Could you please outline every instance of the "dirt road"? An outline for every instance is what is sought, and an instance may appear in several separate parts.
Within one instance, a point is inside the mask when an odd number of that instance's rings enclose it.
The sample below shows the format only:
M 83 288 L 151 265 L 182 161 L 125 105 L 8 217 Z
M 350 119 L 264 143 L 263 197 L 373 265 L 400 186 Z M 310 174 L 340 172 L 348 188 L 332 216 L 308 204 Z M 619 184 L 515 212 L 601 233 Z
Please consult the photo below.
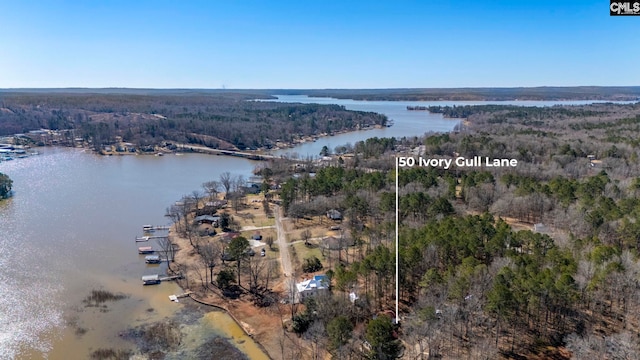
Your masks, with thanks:
M 291 259 L 289 251 L 289 247 L 286 240 L 286 236 L 285 231 L 282 224 L 281 219 L 283 215 L 282 210 L 278 205 L 275 212 L 275 221 L 276 225 L 278 250 L 279 250 L 281 266 L 285 277 L 290 277 L 292 273 L 292 266 Z

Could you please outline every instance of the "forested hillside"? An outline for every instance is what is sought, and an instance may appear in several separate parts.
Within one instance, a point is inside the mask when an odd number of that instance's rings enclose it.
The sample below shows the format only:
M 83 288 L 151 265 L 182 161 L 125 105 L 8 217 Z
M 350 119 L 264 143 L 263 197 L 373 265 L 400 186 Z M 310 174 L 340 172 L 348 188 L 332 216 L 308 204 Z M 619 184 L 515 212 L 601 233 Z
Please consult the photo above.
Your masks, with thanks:
M 387 117 L 373 113 L 348 111 L 336 105 L 296 104 L 250 101 L 265 95 L 218 93 L 156 94 L 149 95 L 141 94 L 43 93 L 0 93 L 0 136 L 41 129 L 62 130 L 73 130 L 76 137 L 92 140 L 94 146 L 113 144 L 116 136 L 122 137 L 123 141 L 141 145 L 154 145 L 166 141 L 197 144 L 218 148 L 254 149 L 273 146 L 278 141 L 289 143 L 307 136 L 318 136 L 348 130 L 356 130 L 385 124 Z
M 289 216 L 302 219 L 336 209 L 346 214 L 342 224 L 347 230 L 331 272 L 336 299 L 357 290 L 361 304 L 371 316 L 393 308 L 395 189 L 393 168 L 395 154 L 409 155 L 410 149 L 428 157 L 483 156 L 518 159 L 517 168 L 402 169 L 399 174 L 400 268 L 401 325 L 397 331 L 407 358 L 571 358 L 580 359 L 605 358 L 634 359 L 640 352 L 640 200 L 640 174 L 638 134 L 640 106 L 607 104 L 574 107 L 522 108 L 490 106 L 439 110 L 457 116 L 464 114 L 469 118 L 462 132 L 399 140 L 372 139 L 356 145 L 354 157 L 342 157 L 331 167 L 306 166 L 313 176 L 300 175 L 282 185 L 280 196 Z M 360 341 L 371 340 L 368 328 L 359 324 L 372 324 L 358 312 L 346 307 L 339 315 L 349 319 L 355 340 L 327 350 L 340 357 L 363 353 Z M 381 348 L 367 352 L 372 358 L 386 358 L 398 351 L 390 338 L 388 352 Z M 311 316 L 310 323 L 324 327 L 330 320 Z

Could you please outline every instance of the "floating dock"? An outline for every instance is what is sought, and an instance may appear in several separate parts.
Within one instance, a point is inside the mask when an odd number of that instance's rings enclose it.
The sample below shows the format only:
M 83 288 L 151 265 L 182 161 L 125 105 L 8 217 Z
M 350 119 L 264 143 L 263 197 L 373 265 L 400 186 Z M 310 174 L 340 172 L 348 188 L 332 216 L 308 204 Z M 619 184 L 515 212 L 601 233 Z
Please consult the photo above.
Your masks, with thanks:
M 151 239 L 157 239 L 164 238 L 168 238 L 168 236 L 167 235 L 161 236 L 163 235 L 154 235 L 152 236 L 146 236 L 136 237 L 136 242 L 145 242 Z
M 190 291 L 188 291 L 182 294 L 176 295 L 169 295 L 170 302 L 171 301 L 176 302 L 179 302 L 179 299 L 182 298 L 189 297 L 192 292 Z
M 170 229 L 170 226 L 161 226 L 147 225 L 143 225 L 143 231 L 146 232 L 150 232 L 158 230 L 158 231 L 165 230 L 165 231 Z

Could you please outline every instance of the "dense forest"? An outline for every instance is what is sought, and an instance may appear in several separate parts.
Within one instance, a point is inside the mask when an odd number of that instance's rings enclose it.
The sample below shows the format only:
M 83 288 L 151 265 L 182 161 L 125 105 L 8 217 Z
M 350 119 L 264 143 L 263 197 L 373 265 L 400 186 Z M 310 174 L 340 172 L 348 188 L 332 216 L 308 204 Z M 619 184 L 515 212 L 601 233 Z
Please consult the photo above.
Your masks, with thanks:
M 598 358 L 635 359 L 640 353 L 640 200 L 640 174 L 638 134 L 640 127 L 640 105 L 596 105 L 529 108 L 482 106 L 461 109 L 443 108 L 441 112 L 467 116 L 466 126 L 459 132 L 409 139 L 371 139 L 354 145 L 352 157 L 341 156 L 329 167 L 309 162 L 297 176 L 285 181 L 280 192 L 283 206 L 291 218 L 321 216 L 333 208 L 344 213 L 345 236 L 330 267 L 334 301 L 340 303 L 350 291 L 358 291 L 356 306 L 300 315 L 306 323 L 299 330 L 303 338 L 322 336 L 330 353 L 341 358 L 392 358 L 401 352 L 395 340 L 400 340 L 406 359 L 445 358 L 449 359 L 540 358 L 575 359 Z M 516 168 L 406 168 L 399 171 L 400 273 L 401 325 L 387 329 L 398 334 L 385 339 L 381 347 L 363 352 L 361 342 L 370 340 L 369 325 L 376 314 L 393 309 L 395 191 L 394 158 L 412 153 L 431 157 L 484 156 L 518 159 Z M 286 169 L 273 162 L 269 172 L 285 176 Z M 342 342 L 344 331 L 355 340 Z
M 348 130 L 362 129 L 385 124 L 386 116 L 373 113 L 349 111 L 337 105 L 295 104 L 255 101 L 250 100 L 266 97 L 264 94 L 234 93 L 191 93 L 181 94 L 157 92 L 150 94 L 133 93 L 121 94 L 117 93 L 51 92 L 8 93 L 4 92 L 0 94 L 0 136 L 42 129 L 59 130 L 73 130 L 73 137 L 90 140 L 97 149 L 102 145 L 114 144 L 117 135 L 124 141 L 140 146 L 155 145 L 166 141 L 206 145 L 214 148 L 235 149 L 253 149 L 273 147 L 277 141 L 290 143 L 308 136 L 317 136 Z

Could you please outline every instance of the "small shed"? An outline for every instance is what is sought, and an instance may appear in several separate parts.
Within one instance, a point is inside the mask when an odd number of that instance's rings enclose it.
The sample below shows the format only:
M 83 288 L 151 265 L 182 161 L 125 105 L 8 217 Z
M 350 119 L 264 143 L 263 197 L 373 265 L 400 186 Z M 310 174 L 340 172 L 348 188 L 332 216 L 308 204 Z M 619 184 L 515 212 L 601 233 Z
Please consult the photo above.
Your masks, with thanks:
M 547 233 L 549 230 L 547 226 L 542 223 L 538 223 L 533 225 L 533 232 L 540 233 Z
M 335 221 L 342 220 L 342 215 L 339 211 L 335 209 L 330 209 L 332 210 L 327 211 L 326 215 L 327 217 L 328 218 Z

